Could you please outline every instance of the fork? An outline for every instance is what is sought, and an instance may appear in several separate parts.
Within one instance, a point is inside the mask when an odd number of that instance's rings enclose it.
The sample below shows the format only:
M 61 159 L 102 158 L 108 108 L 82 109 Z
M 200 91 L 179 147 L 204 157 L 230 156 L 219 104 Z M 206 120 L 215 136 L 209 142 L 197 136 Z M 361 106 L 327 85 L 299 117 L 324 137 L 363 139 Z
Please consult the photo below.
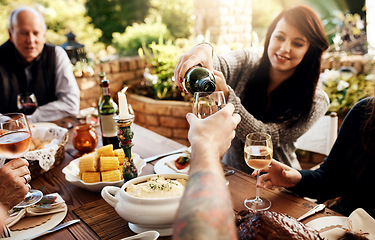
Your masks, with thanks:
M 11 231 L 6 224 L 3 224 L 3 232 L 1 234 L 0 238 L 8 238 L 12 236 Z

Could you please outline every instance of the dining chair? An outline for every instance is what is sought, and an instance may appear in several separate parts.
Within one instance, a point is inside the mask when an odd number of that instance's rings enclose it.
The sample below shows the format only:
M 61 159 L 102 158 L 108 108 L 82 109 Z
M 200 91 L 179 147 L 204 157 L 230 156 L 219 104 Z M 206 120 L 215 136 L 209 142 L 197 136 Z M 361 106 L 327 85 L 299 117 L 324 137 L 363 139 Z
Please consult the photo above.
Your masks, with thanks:
M 298 149 L 321 154 L 328 156 L 329 153 L 337 137 L 338 127 L 338 118 L 336 113 L 332 112 L 330 115 L 326 115 L 322 117 L 305 133 L 299 138 L 297 140 L 295 144 L 296 148 Z

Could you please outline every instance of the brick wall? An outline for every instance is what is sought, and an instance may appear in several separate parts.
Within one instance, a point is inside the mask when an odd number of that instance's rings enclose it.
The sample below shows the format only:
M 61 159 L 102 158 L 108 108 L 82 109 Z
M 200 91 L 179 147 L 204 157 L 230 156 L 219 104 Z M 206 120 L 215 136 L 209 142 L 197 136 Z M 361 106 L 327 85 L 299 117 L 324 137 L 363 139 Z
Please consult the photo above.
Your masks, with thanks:
M 110 88 L 112 97 L 117 101 L 117 92 L 121 90 L 125 83 L 130 86 L 143 80 L 144 79 L 143 74 L 144 74 L 145 62 L 139 57 L 128 57 L 126 58 L 122 58 L 94 66 L 94 75 L 88 73 L 84 73 L 80 75 L 75 74 L 77 81 L 79 87 L 81 91 L 80 94 L 80 107 L 81 109 L 93 106 L 96 107 L 97 105 L 98 98 L 100 94 L 100 90 L 98 72 L 105 72 L 107 77 L 110 82 Z
M 366 73 L 370 72 L 372 65 L 371 67 L 370 61 L 367 60 L 364 56 L 360 55 L 351 55 L 347 56 L 347 55 L 334 54 L 330 53 L 331 54 L 324 54 L 323 56 L 322 63 L 322 67 L 321 65 L 322 70 L 327 69 L 338 69 L 343 66 L 347 67 L 351 67 L 355 68 L 358 73 L 364 72 Z
M 128 101 L 131 105 L 135 113 L 135 122 L 140 125 L 160 134 L 181 143 L 185 145 L 189 145 L 187 138 L 188 130 L 188 125 L 187 121 L 185 117 L 188 112 L 191 112 L 191 103 L 187 102 L 176 101 L 160 100 L 155 100 L 150 98 L 137 95 L 133 94 L 127 94 Z

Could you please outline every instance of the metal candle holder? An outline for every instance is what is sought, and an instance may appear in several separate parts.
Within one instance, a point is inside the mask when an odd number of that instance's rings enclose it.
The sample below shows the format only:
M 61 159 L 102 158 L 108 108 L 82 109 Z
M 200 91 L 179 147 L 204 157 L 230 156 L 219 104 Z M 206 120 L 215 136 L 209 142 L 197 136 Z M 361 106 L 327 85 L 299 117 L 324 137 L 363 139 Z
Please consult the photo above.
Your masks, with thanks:
M 130 115 L 130 117 L 125 119 L 120 119 L 118 114 L 114 119 L 118 127 L 118 129 L 117 136 L 120 142 L 120 146 L 124 151 L 125 155 L 125 159 L 123 167 L 123 174 L 124 182 L 125 182 L 138 176 L 137 169 L 134 163 L 131 149 L 134 145 L 132 141 L 134 134 L 135 133 L 131 130 L 131 126 L 134 120 L 134 115 Z

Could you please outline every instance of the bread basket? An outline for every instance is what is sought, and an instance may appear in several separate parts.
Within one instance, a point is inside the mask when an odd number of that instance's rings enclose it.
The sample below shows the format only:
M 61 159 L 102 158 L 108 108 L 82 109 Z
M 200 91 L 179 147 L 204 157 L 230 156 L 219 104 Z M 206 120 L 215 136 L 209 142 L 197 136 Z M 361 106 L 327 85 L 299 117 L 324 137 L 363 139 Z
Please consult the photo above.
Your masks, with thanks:
M 31 173 L 32 179 L 50 170 L 59 165 L 65 156 L 65 146 L 68 141 L 68 130 L 51 123 L 36 123 L 31 125 L 31 130 L 33 138 L 38 138 L 44 141 L 52 141 L 41 149 L 30 151 L 23 157 L 29 161 L 29 169 Z

